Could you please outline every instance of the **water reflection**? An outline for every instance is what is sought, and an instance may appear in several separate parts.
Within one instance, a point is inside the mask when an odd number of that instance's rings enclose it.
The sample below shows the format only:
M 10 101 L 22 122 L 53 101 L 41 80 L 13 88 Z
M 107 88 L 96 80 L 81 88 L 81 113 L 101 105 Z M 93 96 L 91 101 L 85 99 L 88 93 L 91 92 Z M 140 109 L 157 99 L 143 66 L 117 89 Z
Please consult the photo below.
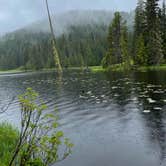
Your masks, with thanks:
M 165 122 L 164 122 L 166 117 L 164 112 L 159 111 L 153 111 L 147 116 L 148 115 L 143 115 L 145 125 L 148 130 L 148 135 L 149 142 L 151 142 L 153 147 L 157 150 L 160 160 L 161 164 L 162 163 L 165 161 L 166 157 L 166 141 L 165 143 L 166 137 L 166 130 Z
M 138 166 L 145 166 L 149 165 L 154 166 L 158 166 L 162 164 L 166 164 L 165 157 L 166 150 L 165 147 L 165 127 L 166 118 L 165 114 L 166 108 L 166 72 L 150 72 L 142 73 L 138 72 L 134 73 L 97 73 L 97 74 L 75 71 L 71 72 L 66 72 L 63 77 L 56 77 L 55 72 L 47 72 L 13 75 L 0 76 L 0 98 L 1 104 L 7 103 L 14 96 L 16 96 L 24 91 L 27 87 L 31 87 L 39 92 L 41 98 L 45 101 L 49 108 L 48 111 L 52 111 L 56 105 L 59 111 L 61 128 L 65 130 L 67 134 L 75 143 L 75 148 L 72 156 L 65 161 L 59 164 L 65 166 L 71 165 L 88 166 L 102 166 L 100 165 L 111 166 L 127 166 L 131 165 Z M 9 115 L 11 116 L 2 116 L 3 119 L 8 119 L 13 123 L 18 122 L 19 118 L 17 101 L 15 101 L 10 108 Z M 18 113 L 13 113 L 13 111 Z

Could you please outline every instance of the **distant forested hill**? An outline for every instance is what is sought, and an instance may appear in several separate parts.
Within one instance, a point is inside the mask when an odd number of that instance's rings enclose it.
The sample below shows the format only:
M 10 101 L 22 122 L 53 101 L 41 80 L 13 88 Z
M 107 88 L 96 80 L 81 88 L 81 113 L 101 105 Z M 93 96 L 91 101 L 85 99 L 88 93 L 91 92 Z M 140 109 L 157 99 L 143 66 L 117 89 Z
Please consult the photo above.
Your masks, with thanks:
M 55 32 L 57 39 L 57 45 L 63 67 L 67 67 L 71 66 L 94 65 L 99 65 L 107 49 L 107 39 L 108 27 L 113 17 L 113 12 L 103 11 L 73 11 L 66 13 L 57 15 L 53 17 Z M 50 37 L 49 29 L 49 25 L 47 20 L 43 20 L 30 25 L 24 28 L 3 36 L 0 41 L 0 70 L 14 69 L 20 67 L 27 69 L 36 69 L 49 68 L 54 67 L 54 62 L 52 52 Z M 128 13 L 122 12 L 121 14 L 126 21 L 130 31 L 132 31 L 134 15 L 134 12 Z

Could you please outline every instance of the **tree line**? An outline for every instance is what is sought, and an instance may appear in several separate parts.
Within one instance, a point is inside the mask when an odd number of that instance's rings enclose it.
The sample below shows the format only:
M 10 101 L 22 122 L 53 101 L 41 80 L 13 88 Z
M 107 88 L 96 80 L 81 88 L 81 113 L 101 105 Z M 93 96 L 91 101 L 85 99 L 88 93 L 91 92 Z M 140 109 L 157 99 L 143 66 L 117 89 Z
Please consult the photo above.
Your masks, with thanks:
M 51 41 L 52 38 L 50 33 L 43 33 L 45 32 L 35 33 L 23 31 L 21 32 L 19 31 L 14 33 L 6 35 L 0 42 L 0 70 L 5 70 L 18 68 L 20 67 L 24 69 L 34 69 L 36 70 L 44 68 L 54 68 L 55 65 Z M 62 65 L 64 67 L 72 67 L 89 66 L 100 65 L 103 56 L 107 47 L 106 33 L 108 26 L 106 25 L 94 24 L 96 25 L 74 26 L 70 26 L 67 33 L 65 33 L 57 38 L 56 43 Z
M 131 65 L 135 65 L 139 66 L 146 65 L 158 65 L 165 62 L 166 58 L 166 8 L 164 0 L 161 8 L 159 5 L 159 0 L 139 0 L 135 11 L 135 15 L 134 28 L 132 36 L 132 40 L 130 34 L 127 29 L 126 22 L 127 21 L 123 20 L 119 12 L 116 12 L 113 20 L 109 27 L 108 41 L 109 45 L 107 52 L 102 60 L 102 64 L 105 68 L 115 64 L 122 64 L 128 67 Z
M 158 65 L 166 62 L 166 8 L 164 0 L 162 6 L 159 5 L 159 0 L 138 0 L 137 6 L 135 12 L 135 18 L 133 28 L 129 27 L 121 12 L 115 12 L 114 17 L 109 26 L 103 23 L 97 23 L 82 25 L 71 25 L 66 33 L 56 38 L 56 43 L 61 63 L 64 68 L 70 67 L 93 66 L 103 65 L 106 68 L 112 65 L 119 64 L 123 65 L 128 68 L 132 65 L 142 66 L 143 65 Z M 24 30 L 9 34 L 0 40 L 0 70 L 5 70 L 18 68 L 38 70 L 44 68 L 54 68 L 55 64 L 51 41 L 51 34 L 46 32 L 34 33 Z

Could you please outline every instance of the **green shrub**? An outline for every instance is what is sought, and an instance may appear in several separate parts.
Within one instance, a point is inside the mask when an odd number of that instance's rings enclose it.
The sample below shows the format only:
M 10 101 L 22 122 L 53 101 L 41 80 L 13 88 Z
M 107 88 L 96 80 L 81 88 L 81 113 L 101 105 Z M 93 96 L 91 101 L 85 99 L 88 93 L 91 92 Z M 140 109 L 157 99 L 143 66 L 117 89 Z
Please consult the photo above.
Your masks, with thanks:
M 35 91 L 30 88 L 27 88 L 26 92 L 18 97 L 19 101 L 21 110 L 21 115 L 20 132 L 9 124 L 3 123 L 0 124 L 0 166 L 13 166 L 16 162 L 16 165 L 21 166 L 48 166 L 60 161 L 64 160 L 67 156 L 71 154 L 71 150 L 73 146 L 69 139 L 64 137 L 64 133 L 58 130 L 58 117 L 56 113 L 56 109 L 53 113 L 47 113 L 46 109 L 47 107 L 46 105 L 41 103 L 37 104 L 38 102 L 38 95 Z M 57 152 L 62 148 L 63 152 L 61 155 Z
M 38 94 L 32 88 L 27 88 L 26 92 L 19 96 L 19 101 L 21 109 L 21 124 L 19 136 L 19 140 L 17 141 L 17 145 L 13 154 L 11 158 L 8 166 L 12 166 L 16 162 L 20 166 L 48 166 L 65 159 L 71 152 L 73 145 L 68 138 L 65 138 L 63 132 L 58 130 L 58 117 L 55 110 L 54 112 L 50 113 L 47 112 L 47 106 L 38 100 Z M 61 155 L 57 152 L 62 148 L 63 152 Z

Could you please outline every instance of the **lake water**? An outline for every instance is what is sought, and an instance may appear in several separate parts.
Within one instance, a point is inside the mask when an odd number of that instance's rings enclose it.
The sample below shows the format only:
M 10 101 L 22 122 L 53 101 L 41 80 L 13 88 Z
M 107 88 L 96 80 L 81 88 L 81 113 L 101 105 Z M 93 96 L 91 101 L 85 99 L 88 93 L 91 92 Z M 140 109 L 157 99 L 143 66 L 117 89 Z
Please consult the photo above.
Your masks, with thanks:
M 166 166 L 166 72 L 164 71 L 143 72 L 121 73 L 83 73 L 79 71 L 71 71 L 69 72 L 65 72 L 62 78 L 58 78 L 54 72 L 26 73 L 24 74 L 0 75 L 0 103 L 1 107 L 5 106 L 8 103 L 16 96 L 24 91 L 27 87 L 31 87 L 39 92 L 41 99 L 43 99 L 49 107 L 49 111 L 54 110 L 55 106 L 58 108 L 59 112 L 61 128 L 65 131 L 66 136 L 70 138 L 75 145 L 73 149 L 73 154 L 64 161 L 56 165 L 59 166 Z M 10 106 L 7 112 L 0 116 L 0 121 L 8 121 L 13 124 L 19 126 L 19 106 L 17 100 L 15 99 Z

